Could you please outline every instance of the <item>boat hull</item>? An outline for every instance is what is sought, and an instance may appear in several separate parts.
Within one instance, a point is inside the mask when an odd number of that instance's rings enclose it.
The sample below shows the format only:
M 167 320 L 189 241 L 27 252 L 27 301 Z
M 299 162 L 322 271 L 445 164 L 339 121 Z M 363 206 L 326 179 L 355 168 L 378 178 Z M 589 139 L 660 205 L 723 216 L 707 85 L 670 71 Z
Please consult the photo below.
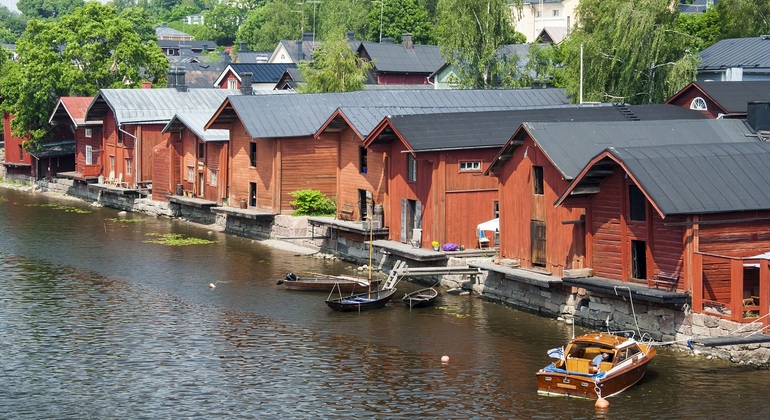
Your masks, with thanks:
M 369 287 L 366 283 L 366 279 L 363 279 L 363 283 L 353 279 L 337 278 L 309 278 L 307 279 L 301 279 L 294 281 L 286 280 L 282 283 L 287 290 L 329 292 L 333 290 L 338 290 L 342 293 L 362 293 L 368 290 Z M 379 282 L 372 281 L 372 287 L 376 288 Z
M 435 302 L 438 295 L 438 293 L 435 289 L 431 288 L 422 289 L 406 294 L 402 299 L 403 304 L 410 308 L 416 308 L 432 306 Z
M 610 397 L 620 393 L 639 382 L 645 374 L 649 359 L 645 359 L 638 364 L 621 371 L 600 378 L 577 374 L 549 372 L 541 371 L 536 374 L 537 378 L 538 393 L 542 395 L 575 397 L 579 398 L 598 399 L 597 387 L 602 398 Z
M 336 311 L 346 312 L 353 311 L 362 311 L 384 307 L 392 298 L 397 289 L 386 289 L 384 290 L 373 290 L 371 291 L 344 297 L 328 299 L 326 303 L 330 308 Z

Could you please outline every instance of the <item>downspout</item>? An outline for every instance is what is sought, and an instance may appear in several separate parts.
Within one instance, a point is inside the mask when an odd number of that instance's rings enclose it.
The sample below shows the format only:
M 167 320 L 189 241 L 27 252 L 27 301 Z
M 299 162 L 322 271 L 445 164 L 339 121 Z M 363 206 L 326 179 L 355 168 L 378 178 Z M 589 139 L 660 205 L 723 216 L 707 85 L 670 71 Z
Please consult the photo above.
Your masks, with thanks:
M 126 131 L 122 128 L 122 124 L 118 125 L 118 130 L 134 139 L 135 143 L 135 151 L 134 162 L 135 166 L 134 179 L 134 186 L 138 185 L 137 184 L 138 170 L 139 143 L 137 137 Z

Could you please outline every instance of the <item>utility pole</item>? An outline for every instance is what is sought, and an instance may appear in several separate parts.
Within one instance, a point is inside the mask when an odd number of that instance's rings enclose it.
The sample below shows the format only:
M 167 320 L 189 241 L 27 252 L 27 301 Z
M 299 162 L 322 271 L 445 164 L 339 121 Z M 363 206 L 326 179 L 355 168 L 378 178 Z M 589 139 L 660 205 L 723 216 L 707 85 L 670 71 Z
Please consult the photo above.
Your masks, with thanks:
M 384 6 L 385 2 L 384 0 L 372 0 L 372 3 L 379 3 L 381 6 L 380 25 L 379 38 L 379 42 L 382 43 L 382 39 L 383 21 Z
M 318 0 L 307 0 L 306 3 L 310 3 L 313 4 L 313 39 L 311 40 L 315 41 L 316 25 L 316 5 L 322 2 Z

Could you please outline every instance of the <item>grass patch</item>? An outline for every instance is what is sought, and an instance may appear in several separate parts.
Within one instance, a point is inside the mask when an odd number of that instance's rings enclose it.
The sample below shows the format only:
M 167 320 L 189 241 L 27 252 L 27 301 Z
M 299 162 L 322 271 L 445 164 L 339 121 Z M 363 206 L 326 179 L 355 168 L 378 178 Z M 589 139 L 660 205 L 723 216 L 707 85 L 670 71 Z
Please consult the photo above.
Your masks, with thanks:
M 127 223 L 125 224 L 133 223 L 137 223 L 142 222 L 142 219 L 119 218 L 107 218 L 105 220 L 117 223 Z
M 216 241 L 198 238 L 188 237 L 184 237 L 184 235 L 178 234 L 167 234 L 149 233 L 145 235 L 154 238 L 143 241 L 143 243 L 154 243 L 169 246 L 177 246 L 200 245 L 214 244 Z
M 69 213 L 84 214 L 88 214 L 92 212 L 91 210 L 84 209 L 76 207 L 56 204 L 26 204 L 26 206 L 31 207 L 40 207 L 51 208 L 51 209 L 64 211 Z

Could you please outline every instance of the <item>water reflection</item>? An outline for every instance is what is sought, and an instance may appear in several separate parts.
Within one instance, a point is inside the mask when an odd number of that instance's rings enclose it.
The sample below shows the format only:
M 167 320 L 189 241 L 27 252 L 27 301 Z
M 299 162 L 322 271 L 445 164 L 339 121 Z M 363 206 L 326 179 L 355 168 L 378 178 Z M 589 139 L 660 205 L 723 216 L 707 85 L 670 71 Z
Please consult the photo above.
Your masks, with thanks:
M 385 309 L 349 315 L 329 310 L 323 302 L 325 294 L 286 291 L 274 281 L 289 272 L 335 272 L 352 268 L 347 264 L 300 257 L 250 241 L 174 221 L 131 215 L 137 222 L 117 223 L 115 210 L 95 209 L 89 214 L 69 213 L 31 205 L 52 200 L 0 190 L 0 266 L 0 346 L 4 353 L 0 383 L 0 418 L 130 418 L 313 417 L 572 418 L 710 418 L 719 416 L 763 418 L 770 414 L 761 396 L 770 389 L 768 372 L 742 368 L 726 363 L 692 359 L 691 355 L 662 348 L 642 384 L 611 400 L 609 409 L 598 412 L 590 401 L 536 396 L 535 372 L 549 362 L 545 350 L 562 345 L 572 334 L 572 327 L 467 296 L 442 295 L 436 307 L 410 311 L 395 301 Z M 174 247 L 143 243 L 148 234 L 178 233 L 217 240 L 213 245 Z M 442 354 L 451 357 L 448 365 L 440 364 Z M 218 280 L 215 290 L 206 286 Z M 406 290 L 418 287 L 402 283 Z

